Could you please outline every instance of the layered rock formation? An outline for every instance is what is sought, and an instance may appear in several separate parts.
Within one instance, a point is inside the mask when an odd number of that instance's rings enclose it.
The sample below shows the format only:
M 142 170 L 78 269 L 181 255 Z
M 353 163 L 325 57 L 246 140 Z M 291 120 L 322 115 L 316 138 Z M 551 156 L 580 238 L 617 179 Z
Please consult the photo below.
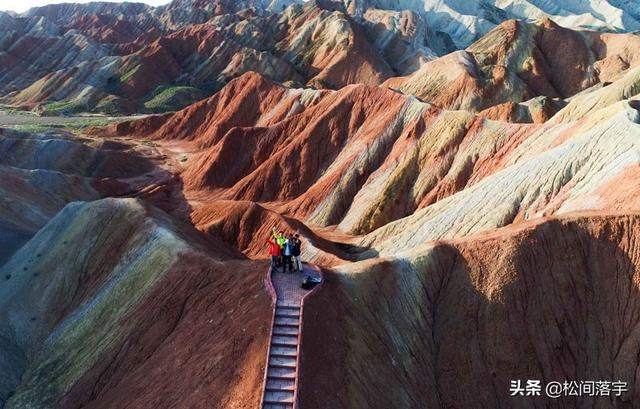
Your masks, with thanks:
M 304 311 L 305 339 L 302 352 L 300 406 L 306 408 L 366 408 L 471 407 L 518 408 L 633 407 L 638 398 L 637 370 L 639 366 L 637 332 L 640 314 L 638 230 L 640 226 L 640 215 L 635 213 L 623 215 L 584 214 L 556 219 L 544 219 L 489 234 L 427 245 L 389 258 L 372 260 L 339 267 L 325 274 L 326 282 L 317 295 L 308 299 Z M 629 391 L 620 396 L 567 396 L 556 399 L 537 397 L 510 396 L 510 381 L 529 379 L 551 381 L 608 379 L 627 382 Z
M 166 157 L 152 143 L 82 137 L 59 131 L 36 134 L 1 129 L 0 134 L 0 236 L 3 242 L 0 257 L 0 373 L 0 406 L 7 408 L 39 407 L 96 408 L 120 407 L 199 406 L 254 408 L 259 402 L 266 347 L 269 341 L 269 295 L 261 283 L 266 263 L 247 261 L 242 254 L 213 237 L 204 235 L 179 219 L 188 220 L 187 205 Z M 125 196 L 129 199 L 100 199 L 109 196 Z
M 353 4 L 318 0 L 311 2 L 205 2 L 177 0 L 164 7 L 154 8 L 136 4 L 55 5 L 34 9 L 20 16 L 0 13 L 0 94 L 4 103 L 55 114 L 91 111 L 105 113 L 162 112 L 179 109 L 216 91 L 229 81 L 249 71 L 256 71 L 288 85 L 335 89 L 351 84 L 384 85 L 418 97 L 445 109 L 462 109 L 482 113 L 489 118 L 517 122 L 545 122 L 575 95 L 614 82 L 638 65 L 638 37 L 634 35 L 571 30 L 558 25 L 548 18 L 533 23 L 511 20 L 502 23 L 465 49 L 439 57 L 432 51 L 430 42 L 437 37 L 430 29 L 435 17 L 412 8 L 395 10 L 397 5 L 379 4 L 380 8 L 352 8 Z
M 373 8 L 398 11 L 409 10 L 419 14 L 430 23 L 431 46 L 441 54 L 452 51 L 456 48 L 464 48 L 506 20 L 517 19 L 522 21 L 551 18 L 566 27 L 575 29 L 584 28 L 598 29 L 600 31 L 636 31 L 640 26 L 640 7 L 634 2 L 612 0 L 596 2 L 519 0 L 508 0 L 504 1 L 486 0 L 471 2 L 460 0 L 451 0 L 444 2 L 429 0 L 345 0 L 349 10 L 354 16 L 361 16 L 368 10 Z
M 608 34 L 590 31 L 574 31 L 561 27 L 548 18 L 534 23 L 528 23 L 512 20 L 500 25 L 465 50 L 455 52 L 425 64 L 420 69 L 408 76 L 389 79 L 385 85 L 422 98 L 444 108 L 459 109 L 476 112 L 486 110 L 485 114 L 493 119 L 512 120 L 519 122 L 545 122 L 565 104 L 557 99 L 566 99 L 597 85 L 608 84 L 619 79 L 636 67 L 640 61 L 636 52 L 640 37 L 630 34 Z M 538 102 L 532 98 L 542 98 Z
M 69 202 L 95 200 L 103 197 L 128 193 L 146 195 L 152 186 L 161 184 L 174 185 L 178 182 L 173 176 L 157 167 L 150 158 L 142 158 L 128 145 L 110 141 L 90 140 L 59 132 L 51 132 L 44 134 L 32 134 L 4 129 L 0 129 L 0 167 L 2 175 L 0 183 L 0 234 L 3 245 L 0 251 L 0 262 L 6 261 L 7 257 L 40 229 Z M 162 204 L 159 195 L 157 204 Z
M 337 225 L 342 231 L 354 234 L 370 233 L 358 244 L 384 252 L 414 246 L 428 240 L 459 236 L 549 214 L 585 209 L 638 209 L 635 192 L 624 200 L 608 186 L 632 175 L 637 164 L 638 145 L 635 136 L 639 121 L 635 103 L 619 102 L 601 110 L 580 122 L 552 125 L 513 125 L 489 120 L 469 113 L 443 110 L 387 89 L 357 85 L 334 91 L 289 90 L 256 74 L 247 74 L 231 83 L 218 94 L 174 115 L 122 123 L 109 130 L 114 135 L 144 137 L 186 143 L 194 153 L 184 164 L 182 176 L 188 191 L 207 192 L 210 198 L 271 203 L 270 207 L 317 226 Z M 467 215 L 469 206 L 476 211 Z
M 159 16 L 159 10 L 133 6 L 53 6 L 34 10 L 17 18 L 4 13 L 0 45 L 0 89 L 5 102 L 50 113 L 68 113 L 90 111 L 117 113 L 168 110 L 182 107 L 215 90 L 228 81 L 249 70 L 259 71 L 279 81 L 287 81 L 322 88 L 338 88 L 351 83 L 377 84 L 394 74 L 384 57 L 369 41 L 362 27 L 338 9 L 312 2 L 292 6 L 275 14 L 261 9 L 241 9 L 240 4 L 222 2 L 212 9 L 196 2 L 189 7 L 200 11 L 189 18 L 180 2 L 168 6 Z M 394 27 L 370 34 L 373 40 L 394 32 Z
M 269 297 L 260 280 L 266 265 L 232 260 L 236 253 L 218 242 L 205 239 L 191 227 L 174 221 L 160 211 L 149 209 L 133 199 L 107 199 L 87 204 L 69 204 L 0 269 L 0 314 L 2 318 L 0 326 L 0 363 L 3 368 L 0 384 L 0 402 L 5 408 L 48 407 L 86 408 L 184 406 L 255 408 L 258 404 L 269 331 Z

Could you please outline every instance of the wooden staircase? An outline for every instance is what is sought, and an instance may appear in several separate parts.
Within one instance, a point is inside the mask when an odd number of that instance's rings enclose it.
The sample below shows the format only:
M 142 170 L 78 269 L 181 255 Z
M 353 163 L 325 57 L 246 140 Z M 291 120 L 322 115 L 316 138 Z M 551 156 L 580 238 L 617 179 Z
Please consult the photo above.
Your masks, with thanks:
M 262 409 L 294 409 L 295 393 L 297 382 L 297 370 L 299 347 L 301 303 L 278 300 L 276 304 L 266 377 L 266 383 L 263 400 Z
M 273 313 L 271 338 L 268 352 L 261 409 L 297 409 L 297 393 L 299 382 L 299 361 L 302 338 L 302 326 L 301 317 L 305 298 L 314 291 L 301 288 L 302 281 L 305 276 L 321 278 L 321 272 L 319 268 L 305 263 L 302 273 L 283 273 L 269 271 L 264 283 L 271 293 L 275 306 Z

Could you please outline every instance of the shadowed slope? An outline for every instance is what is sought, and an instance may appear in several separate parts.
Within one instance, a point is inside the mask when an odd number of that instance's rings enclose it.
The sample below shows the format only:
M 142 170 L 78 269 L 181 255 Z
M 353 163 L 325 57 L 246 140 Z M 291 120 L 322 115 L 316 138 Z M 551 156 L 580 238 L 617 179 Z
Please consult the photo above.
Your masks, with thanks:
M 12 394 L 5 407 L 10 408 L 59 406 L 70 408 L 145 407 L 154 408 L 160 405 L 229 407 L 230 402 L 243 403 L 237 407 L 254 408 L 260 400 L 261 369 L 268 340 L 270 299 L 260 279 L 265 268 L 264 264 L 230 260 L 240 255 L 218 242 L 204 237 L 190 227 L 171 220 L 165 213 L 144 208 L 138 201 L 108 199 L 87 204 L 77 203 L 69 205 L 47 225 L 0 270 L 0 317 L 2 378 L 0 396 L 5 399 Z
M 638 100 L 640 92 L 640 68 L 635 68 L 627 71 L 624 76 L 603 87 L 594 87 L 594 89 L 580 94 L 572 98 L 564 108 L 551 118 L 550 123 L 565 123 L 573 121 L 582 120 L 596 113 L 601 110 L 618 105 L 620 101 L 624 101 L 630 99 Z
M 0 265 L 64 207 L 68 203 L 74 201 L 90 201 L 109 196 L 119 196 L 138 197 L 183 219 L 189 210 L 183 198 L 179 179 L 166 169 L 163 157 L 152 148 L 146 145 L 139 146 L 130 142 L 82 137 L 59 131 L 51 131 L 43 133 L 29 133 L 0 128 L 0 225 L 0 235 L 4 244 L 0 249 Z
M 620 397 L 598 397 L 601 407 L 630 406 L 638 399 L 638 381 L 635 375 L 639 366 L 637 335 L 640 312 L 639 276 L 640 250 L 636 238 L 640 229 L 640 217 L 636 215 L 591 215 L 548 219 L 461 240 L 431 244 L 391 257 L 342 266 L 325 273 L 326 282 L 315 297 L 309 298 L 304 310 L 305 340 L 303 344 L 300 405 L 305 408 L 475 407 L 514 408 L 552 407 L 571 408 L 591 405 L 595 401 L 587 396 L 529 400 L 509 396 L 510 381 L 515 379 L 566 380 L 599 379 L 622 380 L 629 383 L 629 392 Z

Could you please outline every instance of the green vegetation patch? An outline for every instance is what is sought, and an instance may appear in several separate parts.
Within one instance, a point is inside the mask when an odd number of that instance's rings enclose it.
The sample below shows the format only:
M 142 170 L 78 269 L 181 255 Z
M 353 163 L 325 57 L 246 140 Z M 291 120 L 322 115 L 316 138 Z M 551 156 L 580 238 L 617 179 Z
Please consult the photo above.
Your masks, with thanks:
M 110 115 L 116 115 L 122 113 L 122 107 L 120 103 L 120 99 L 111 95 L 110 96 L 103 98 L 98 104 L 95 108 L 94 111 L 105 114 Z
M 163 86 L 157 88 L 150 99 L 144 103 L 144 107 L 148 112 L 155 113 L 160 113 L 179 110 L 207 96 L 205 92 L 197 88 L 186 86 Z
M 61 115 L 78 113 L 87 111 L 88 107 L 85 101 L 74 100 L 70 101 L 60 101 L 48 103 L 44 105 L 44 109 L 43 114 L 48 115 Z
M 50 121 L 46 120 L 49 118 L 39 118 L 39 122 L 10 125 L 7 126 L 10 128 L 25 132 L 36 133 L 42 133 L 52 129 L 60 129 L 75 133 L 83 131 L 85 128 L 94 127 L 104 127 L 110 124 L 129 119 L 126 117 L 121 118 L 79 117 L 72 117 L 60 122 L 59 118 L 54 118 Z
M 133 78 L 140 68 L 140 65 L 136 65 L 135 67 L 131 69 L 122 76 L 119 82 L 120 83 L 125 83 L 132 78 Z

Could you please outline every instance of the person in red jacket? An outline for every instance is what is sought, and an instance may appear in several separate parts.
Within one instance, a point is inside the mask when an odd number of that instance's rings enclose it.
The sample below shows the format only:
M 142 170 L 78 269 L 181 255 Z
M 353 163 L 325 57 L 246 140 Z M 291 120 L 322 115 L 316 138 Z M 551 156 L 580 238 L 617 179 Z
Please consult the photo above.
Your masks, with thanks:
M 268 238 L 265 243 L 269 244 L 269 254 L 271 257 L 271 267 L 272 271 L 278 271 L 278 261 L 281 254 L 281 250 L 279 245 L 273 237 Z

